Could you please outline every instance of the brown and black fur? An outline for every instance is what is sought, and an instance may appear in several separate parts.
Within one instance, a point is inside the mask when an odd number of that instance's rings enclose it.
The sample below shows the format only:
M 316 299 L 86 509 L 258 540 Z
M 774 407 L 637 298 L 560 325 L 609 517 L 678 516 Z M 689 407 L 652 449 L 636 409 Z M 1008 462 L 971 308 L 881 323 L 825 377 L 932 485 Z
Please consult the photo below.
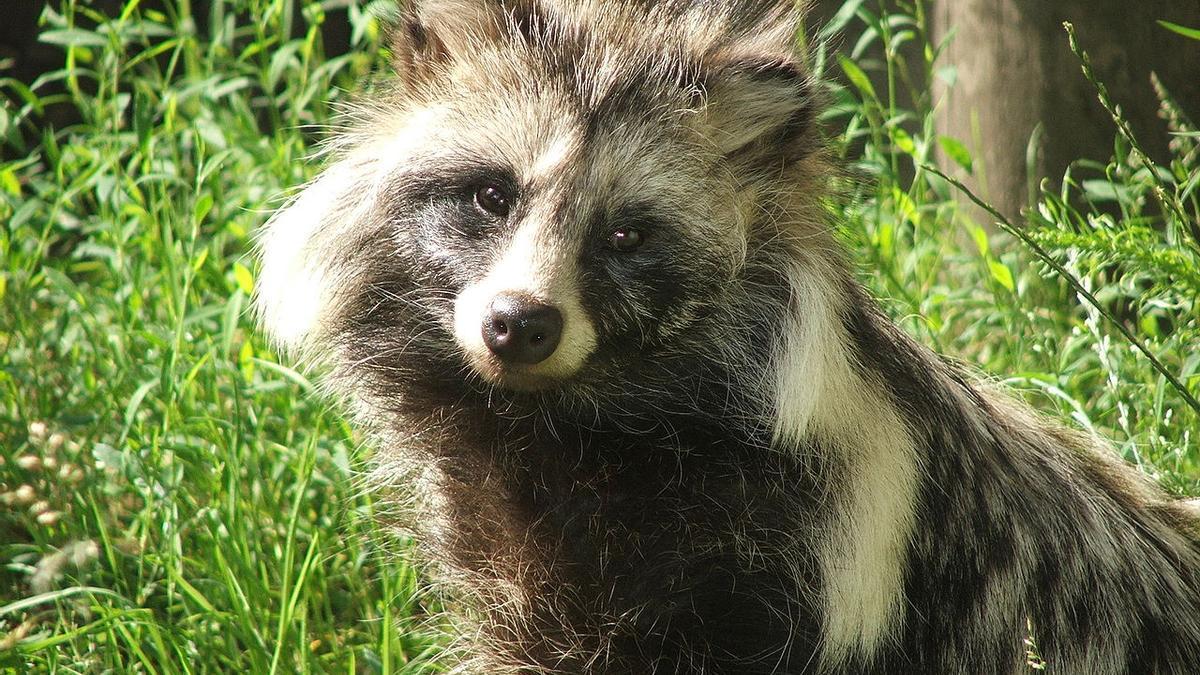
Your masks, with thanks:
M 793 49 L 797 10 L 781 0 L 424 0 L 401 12 L 394 49 L 398 73 L 394 86 L 354 114 L 350 129 L 331 143 L 332 164 L 265 230 L 259 306 L 265 327 L 282 346 L 327 366 L 329 389 L 343 395 L 380 449 L 375 480 L 400 504 L 430 569 L 461 617 L 460 669 L 476 673 L 1013 673 L 1026 671 L 1024 639 L 1032 636 L 1053 673 L 1200 673 L 1200 531 L 1196 518 L 1093 440 L 1050 423 L 962 373 L 896 329 L 852 277 L 821 205 L 829 172 L 816 130 L 814 89 Z M 564 346 L 544 365 L 509 367 L 477 344 L 477 304 L 513 284 L 565 309 Z M 479 207 L 479 185 L 497 186 L 514 200 L 501 217 Z M 621 227 L 646 235 L 643 247 L 620 254 L 605 243 Z

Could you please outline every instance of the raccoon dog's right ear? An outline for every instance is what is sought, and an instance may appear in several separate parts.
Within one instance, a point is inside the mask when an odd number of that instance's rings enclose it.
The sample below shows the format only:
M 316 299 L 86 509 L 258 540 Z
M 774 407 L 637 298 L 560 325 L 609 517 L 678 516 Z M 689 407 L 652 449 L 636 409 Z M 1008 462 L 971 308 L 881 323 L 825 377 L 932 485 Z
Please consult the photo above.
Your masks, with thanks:
M 427 80 L 450 63 L 477 48 L 482 43 L 500 38 L 504 24 L 505 10 L 500 0 L 406 0 L 392 37 L 393 61 L 395 68 L 403 83 L 411 86 Z

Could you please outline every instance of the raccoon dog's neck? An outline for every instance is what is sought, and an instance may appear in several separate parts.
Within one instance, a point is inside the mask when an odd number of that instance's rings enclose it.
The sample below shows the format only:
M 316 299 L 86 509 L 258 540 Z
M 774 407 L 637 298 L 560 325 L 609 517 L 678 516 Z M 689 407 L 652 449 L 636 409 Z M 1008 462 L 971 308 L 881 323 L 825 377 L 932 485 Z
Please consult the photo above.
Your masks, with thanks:
M 459 668 L 478 673 L 1014 673 L 1024 670 L 1029 639 L 1057 673 L 1200 672 L 1200 560 L 1195 519 L 1103 449 L 974 383 L 892 327 L 849 273 L 822 202 L 829 174 L 816 132 L 813 87 L 794 48 L 799 14 L 783 0 L 671 1 L 422 0 L 402 11 L 394 45 L 397 79 L 330 144 L 334 161 L 264 230 L 258 308 L 278 344 L 329 366 L 329 389 L 346 396 L 379 447 L 377 476 L 460 618 Z

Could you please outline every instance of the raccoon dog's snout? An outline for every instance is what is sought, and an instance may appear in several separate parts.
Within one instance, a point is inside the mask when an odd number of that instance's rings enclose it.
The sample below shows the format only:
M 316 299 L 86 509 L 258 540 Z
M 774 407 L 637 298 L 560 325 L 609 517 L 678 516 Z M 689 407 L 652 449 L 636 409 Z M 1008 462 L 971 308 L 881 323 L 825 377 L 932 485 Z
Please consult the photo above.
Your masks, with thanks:
M 557 348 L 562 334 L 563 324 L 562 314 L 556 307 L 542 303 L 528 296 L 517 294 L 500 294 L 492 302 L 483 323 L 482 331 L 484 343 L 493 354 L 506 363 L 531 365 L 543 362 L 552 355 Z

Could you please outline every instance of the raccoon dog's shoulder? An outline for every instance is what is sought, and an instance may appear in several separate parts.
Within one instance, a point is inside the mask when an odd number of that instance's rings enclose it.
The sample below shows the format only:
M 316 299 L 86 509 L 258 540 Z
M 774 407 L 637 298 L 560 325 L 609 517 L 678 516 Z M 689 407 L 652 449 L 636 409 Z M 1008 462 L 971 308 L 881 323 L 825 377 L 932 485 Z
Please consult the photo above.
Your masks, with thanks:
M 377 480 L 406 511 L 431 575 L 451 594 L 461 624 L 460 669 L 483 673 L 1015 673 L 1024 669 L 1025 640 L 1033 636 L 1043 657 L 1059 673 L 1200 672 L 1200 555 L 1194 518 L 1091 440 L 1064 431 L 964 377 L 889 324 L 846 267 L 823 204 L 830 174 L 815 121 L 820 106 L 796 45 L 802 11 L 784 0 L 417 0 L 400 11 L 392 47 L 396 76 L 390 87 L 357 108 L 330 147 L 330 164 L 263 229 L 257 307 L 266 331 L 300 360 L 323 363 L 328 388 L 344 396 L 379 448 Z

